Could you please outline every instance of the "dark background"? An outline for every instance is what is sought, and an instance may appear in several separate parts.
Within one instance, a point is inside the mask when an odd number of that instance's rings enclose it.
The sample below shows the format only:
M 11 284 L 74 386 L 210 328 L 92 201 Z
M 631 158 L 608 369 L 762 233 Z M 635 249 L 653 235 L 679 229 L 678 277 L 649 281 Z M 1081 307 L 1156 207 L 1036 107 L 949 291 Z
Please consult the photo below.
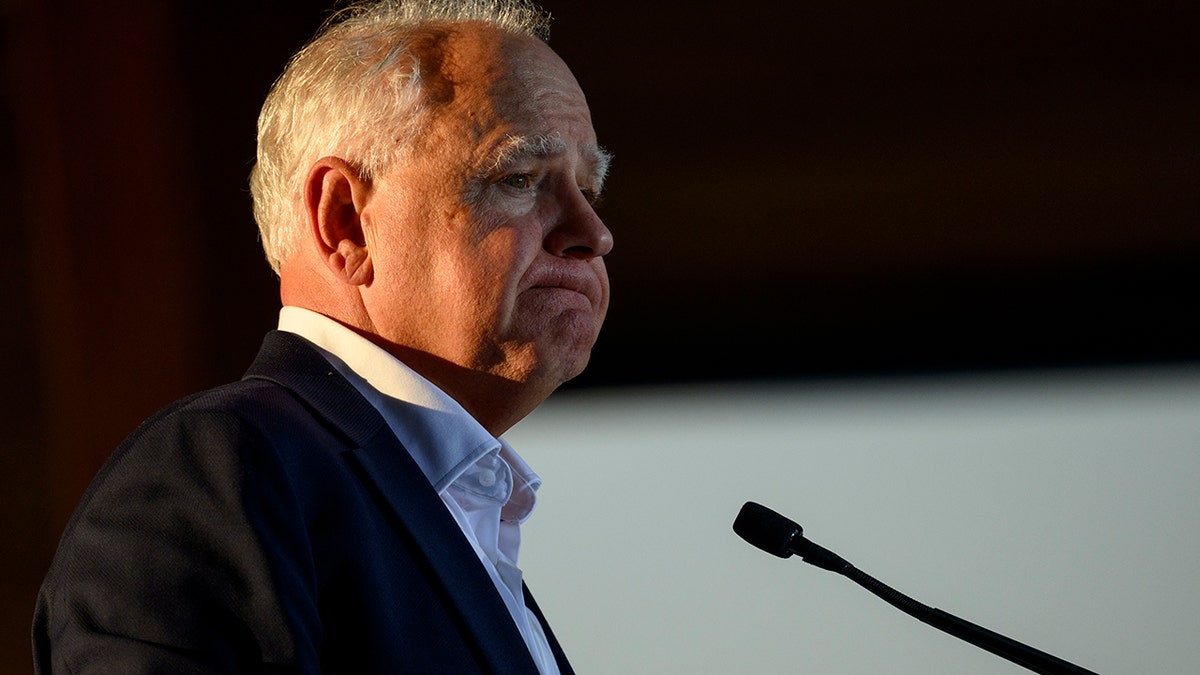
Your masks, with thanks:
M 1200 357 L 1194 331 L 1200 275 L 1200 14 L 1191 2 L 1110 3 L 1016 0 L 806 3 L 785 2 L 589 3 L 547 0 L 555 21 L 551 44 L 572 67 L 588 95 L 601 141 L 617 157 L 600 212 L 614 233 L 612 309 L 589 371 L 568 387 L 738 379 L 851 377 L 915 372 L 1193 361 Z M 34 594 L 70 510 L 101 461 L 139 421 L 177 396 L 239 377 L 277 316 L 277 285 L 258 249 L 246 181 L 254 155 L 254 122 L 263 96 L 289 56 L 327 17 L 330 2 L 283 0 L 239 3 L 1 0 L 0 130 L 4 313 L 4 445 L 0 468 L 4 549 L 0 586 L 0 674 L 29 672 L 28 629 Z

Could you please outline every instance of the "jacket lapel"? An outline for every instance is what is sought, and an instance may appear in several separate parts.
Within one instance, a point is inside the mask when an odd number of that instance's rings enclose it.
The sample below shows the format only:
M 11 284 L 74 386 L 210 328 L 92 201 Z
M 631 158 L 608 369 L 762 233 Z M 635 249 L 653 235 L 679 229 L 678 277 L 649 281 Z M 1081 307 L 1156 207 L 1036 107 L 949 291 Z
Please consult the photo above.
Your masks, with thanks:
M 291 390 L 345 436 L 354 449 L 350 452 L 368 488 L 380 494 L 400 526 L 426 558 L 469 641 L 478 645 L 480 658 L 496 673 L 537 674 L 537 668 L 494 585 L 475 552 L 425 476 L 373 406 L 325 360 L 311 344 L 294 334 L 274 330 L 266 336 L 261 352 L 245 377 L 273 381 Z
M 548 642 L 559 668 L 560 675 L 574 675 L 574 672 L 567 659 L 565 653 L 561 647 L 527 585 L 523 584 L 523 593 L 526 606 L 530 609 L 541 624 Z

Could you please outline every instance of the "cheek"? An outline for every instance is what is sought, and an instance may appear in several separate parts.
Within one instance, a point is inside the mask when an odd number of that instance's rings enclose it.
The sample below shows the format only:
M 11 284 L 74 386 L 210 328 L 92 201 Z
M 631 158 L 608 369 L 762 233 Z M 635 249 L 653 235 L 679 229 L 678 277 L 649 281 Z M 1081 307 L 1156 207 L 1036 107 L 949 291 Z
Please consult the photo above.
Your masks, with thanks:
M 438 283 L 445 295 L 444 301 L 449 305 L 448 310 L 457 313 L 462 324 L 478 326 L 484 333 L 503 332 L 514 320 L 514 308 L 523 271 L 526 266 L 514 249 L 511 237 L 501 230 L 472 246 L 457 246 L 453 253 L 443 257 L 433 272 L 439 279 Z
M 523 277 L 540 250 L 540 240 L 514 226 L 504 226 L 493 230 L 480 240 L 475 248 L 468 256 L 468 263 L 479 271 L 479 276 L 498 293 L 503 290 L 513 293 L 519 286 Z

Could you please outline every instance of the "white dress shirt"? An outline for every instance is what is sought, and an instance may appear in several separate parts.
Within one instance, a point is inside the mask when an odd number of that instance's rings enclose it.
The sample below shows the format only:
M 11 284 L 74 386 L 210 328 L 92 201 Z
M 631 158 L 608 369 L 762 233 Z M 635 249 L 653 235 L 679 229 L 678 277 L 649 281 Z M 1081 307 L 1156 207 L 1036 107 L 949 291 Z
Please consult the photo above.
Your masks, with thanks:
M 541 623 L 524 604 L 521 574 L 517 564 L 520 541 L 520 525 L 532 512 L 541 480 L 505 441 L 493 437 L 452 398 L 374 343 L 335 321 L 314 311 L 288 306 L 281 309 L 278 329 L 299 335 L 315 344 L 329 361 L 377 409 L 436 490 L 473 547 L 493 581 L 543 675 L 560 675 Z

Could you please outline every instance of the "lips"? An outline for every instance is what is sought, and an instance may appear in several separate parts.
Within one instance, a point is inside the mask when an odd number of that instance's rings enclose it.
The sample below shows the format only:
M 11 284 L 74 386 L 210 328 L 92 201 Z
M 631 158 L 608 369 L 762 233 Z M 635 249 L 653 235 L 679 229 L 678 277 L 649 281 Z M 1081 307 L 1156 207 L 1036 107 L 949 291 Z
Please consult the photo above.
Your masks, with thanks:
M 557 260 L 553 263 L 533 268 L 526 276 L 526 289 L 558 289 L 572 291 L 584 295 L 593 306 L 599 305 L 602 294 L 601 285 L 596 272 L 590 265 L 581 261 Z

